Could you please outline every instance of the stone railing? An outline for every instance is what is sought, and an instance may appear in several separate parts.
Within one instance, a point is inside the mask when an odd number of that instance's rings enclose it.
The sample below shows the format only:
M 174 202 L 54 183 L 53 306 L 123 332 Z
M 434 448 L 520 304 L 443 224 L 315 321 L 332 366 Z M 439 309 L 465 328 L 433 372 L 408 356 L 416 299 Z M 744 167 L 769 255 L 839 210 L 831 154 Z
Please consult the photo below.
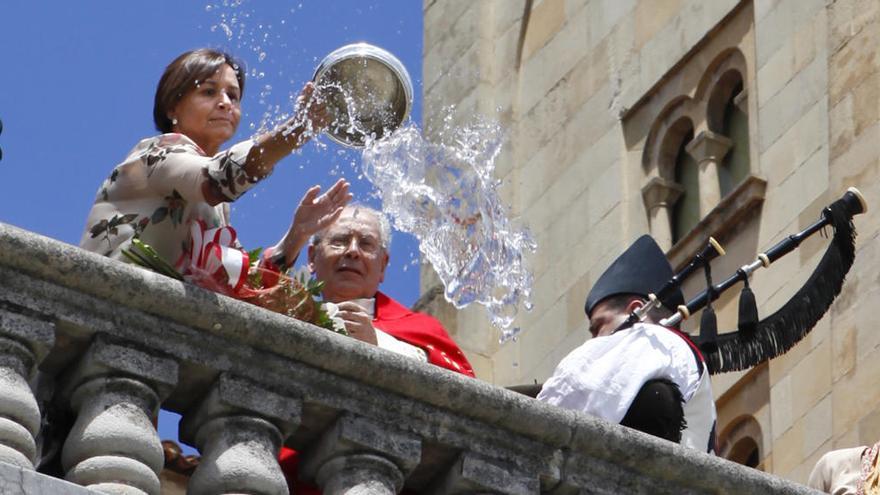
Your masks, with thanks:
M 5 493 L 83 493 L 91 491 L 32 471 L 49 444 L 39 428 L 52 429 L 41 410 L 65 409 L 75 420 L 62 442 L 59 473 L 69 482 L 112 493 L 158 493 L 163 450 L 152 422 L 159 406 L 182 413 L 181 439 L 199 448 L 203 457 L 189 484 L 189 493 L 287 494 L 287 486 L 275 458 L 282 442 L 302 452 L 301 475 L 318 483 L 327 494 L 412 492 L 446 494 L 469 493 L 654 493 L 813 493 L 802 486 L 582 415 L 551 407 L 515 393 L 397 355 L 201 289 L 0 223 L 0 462 L 0 481 Z

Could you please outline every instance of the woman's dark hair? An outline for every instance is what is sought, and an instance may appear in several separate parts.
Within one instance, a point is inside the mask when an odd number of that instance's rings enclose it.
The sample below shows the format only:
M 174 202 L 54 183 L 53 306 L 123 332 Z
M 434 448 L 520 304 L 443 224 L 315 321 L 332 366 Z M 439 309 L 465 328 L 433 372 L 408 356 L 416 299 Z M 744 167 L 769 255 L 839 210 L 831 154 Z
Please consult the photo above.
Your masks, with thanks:
M 225 52 L 206 48 L 202 48 L 183 53 L 167 66 L 157 86 L 154 103 L 153 116 L 156 129 L 163 133 L 172 132 L 172 124 L 168 116 L 168 112 L 173 109 L 183 96 L 196 87 L 198 81 L 206 80 L 219 70 L 223 64 L 227 64 L 234 70 L 242 95 L 245 87 L 245 70 L 242 63 Z

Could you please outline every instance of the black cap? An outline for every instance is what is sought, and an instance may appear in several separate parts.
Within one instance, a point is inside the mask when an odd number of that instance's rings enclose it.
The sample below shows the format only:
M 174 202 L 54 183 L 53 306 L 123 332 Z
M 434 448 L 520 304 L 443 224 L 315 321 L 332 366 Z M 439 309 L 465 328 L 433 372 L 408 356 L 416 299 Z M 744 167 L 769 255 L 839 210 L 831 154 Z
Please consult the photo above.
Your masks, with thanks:
M 585 311 L 588 316 L 598 303 L 611 296 L 623 294 L 634 294 L 646 297 L 650 294 L 656 293 L 673 277 L 674 273 L 665 255 L 653 238 L 648 235 L 642 235 L 608 267 L 595 283 L 586 300 Z M 662 303 L 667 307 L 673 309 L 680 305 L 684 304 L 684 297 L 680 288 L 676 288 Z

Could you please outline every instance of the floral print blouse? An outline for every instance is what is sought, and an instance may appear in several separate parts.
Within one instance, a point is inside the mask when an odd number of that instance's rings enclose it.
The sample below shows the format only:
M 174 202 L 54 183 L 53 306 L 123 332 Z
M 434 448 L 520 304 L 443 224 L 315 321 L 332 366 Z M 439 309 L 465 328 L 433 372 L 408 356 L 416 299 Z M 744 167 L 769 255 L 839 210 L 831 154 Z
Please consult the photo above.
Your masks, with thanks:
M 153 247 L 168 263 L 175 264 L 187 248 L 190 221 L 203 220 L 208 228 L 229 225 L 229 208 L 226 202 L 212 207 L 205 201 L 202 186 L 206 180 L 213 182 L 230 203 L 245 193 L 256 181 L 249 179 L 244 170 L 245 159 L 253 144 L 249 139 L 211 157 L 205 154 L 195 142 L 183 134 L 165 134 L 140 141 L 103 183 L 98 191 L 80 241 L 81 248 L 125 261 L 121 251 L 127 248 L 135 236 Z

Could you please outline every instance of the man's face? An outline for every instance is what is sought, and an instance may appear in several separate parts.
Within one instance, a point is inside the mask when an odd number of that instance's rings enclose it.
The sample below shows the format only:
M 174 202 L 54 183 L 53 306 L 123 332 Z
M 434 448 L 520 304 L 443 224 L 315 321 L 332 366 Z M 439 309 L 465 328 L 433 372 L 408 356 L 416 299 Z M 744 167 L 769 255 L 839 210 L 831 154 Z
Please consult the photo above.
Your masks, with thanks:
M 324 231 L 318 244 L 309 247 L 309 268 L 316 278 L 324 282 L 324 299 L 333 302 L 338 302 L 361 298 L 373 297 L 384 278 L 384 272 L 388 262 L 388 255 L 381 243 L 379 222 L 370 212 L 354 208 L 346 208 L 336 222 Z
M 622 307 L 610 300 L 605 299 L 596 304 L 589 316 L 589 330 L 592 336 L 595 337 L 611 335 L 627 318 L 632 311 L 637 307 L 641 306 L 642 302 L 637 299 L 633 299 L 626 307 Z

